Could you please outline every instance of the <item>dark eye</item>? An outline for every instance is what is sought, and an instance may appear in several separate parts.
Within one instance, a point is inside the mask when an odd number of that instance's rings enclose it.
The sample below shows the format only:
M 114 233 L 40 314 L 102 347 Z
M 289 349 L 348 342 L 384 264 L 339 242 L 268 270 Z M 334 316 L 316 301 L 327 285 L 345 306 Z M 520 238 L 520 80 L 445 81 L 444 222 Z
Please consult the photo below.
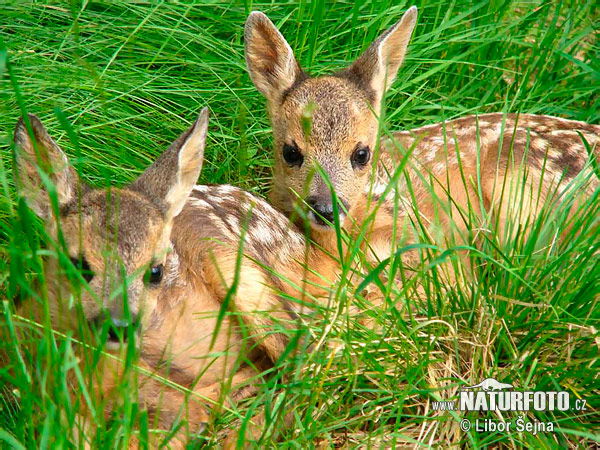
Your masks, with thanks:
M 71 257 L 70 259 L 72 263 L 80 272 L 85 281 L 89 283 L 94 277 L 94 273 L 91 269 L 88 262 L 82 254 L 80 257 Z
M 155 285 L 159 284 L 162 280 L 163 276 L 164 268 L 163 264 L 157 264 L 159 265 L 154 265 L 147 271 L 146 276 L 147 283 L 149 283 Z
M 356 169 L 359 168 L 364 168 L 370 160 L 371 154 L 369 147 L 358 145 L 351 157 L 351 161 L 352 167 Z
M 283 156 L 288 165 L 300 167 L 302 165 L 304 158 L 295 142 L 293 145 L 285 144 L 283 146 Z

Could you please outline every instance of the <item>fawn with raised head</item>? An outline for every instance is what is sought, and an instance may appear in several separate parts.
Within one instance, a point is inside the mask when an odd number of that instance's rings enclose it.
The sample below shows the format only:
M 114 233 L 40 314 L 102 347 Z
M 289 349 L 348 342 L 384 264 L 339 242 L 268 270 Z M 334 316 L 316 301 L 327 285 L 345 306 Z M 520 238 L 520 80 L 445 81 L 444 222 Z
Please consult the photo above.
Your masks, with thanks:
M 556 192 L 560 193 L 580 173 L 590 181 L 584 190 L 589 194 L 598 184 L 588 163 L 587 144 L 597 155 L 600 126 L 546 116 L 490 114 L 468 117 L 396 133 L 377 148 L 380 111 L 384 95 L 396 77 L 405 55 L 417 18 L 417 8 L 411 7 L 398 22 L 384 33 L 346 69 L 329 76 L 311 77 L 301 69 L 284 37 L 264 14 L 254 11 L 247 19 L 245 30 L 246 64 L 253 83 L 266 99 L 273 131 L 275 156 L 274 181 L 270 197 L 273 204 L 289 215 L 299 210 L 307 212 L 312 239 L 330 251 L 336 251 L 337 239 L 332 224 L 337 220 L 352 236 L 356 235 L 365 218 L 370 216 L 366 241 L 376 261 L 389 256 L 394 223 L 398 228 L 399 244 L 410 238 L 410 226 L 418 216 L 429 224 L 436 218 L 447 235 L 450 222 L 456 223 L 458 229 L 495 227 L 502 232 L 510 222 L 529 223 L 539 212 L 543 203 Z M 476 215 L 484 214 L 491 222 L 473 223 L 465 211 L 475 211 Z M 394 178 L 394 188 L 389 190 L 390 177 L 401 164 L 404 171 Z M 522 206 L 517 214 L 514 204 Z M 332 196 L 329 183 L 336 195 Z
M 209 401 L 198 402 L 148 376 L 140 377 L 138 399 L 159 429 L 169 429 L 176 420 L 187 419 L 187 425 L 179 435 L 181 445 L 208 420 L 205 406 L 219 399 L 222 385 L 231 382 L 231 399 L 236 400 L 252 394 L 257 388 L 247 381 L 281 356 L 287 344 L 287 336 L 276 327 L 297 327 L 301 307 L 288 298 L 300 298 L 310 304 L 310 292 L 318 293 L 322 277 L 333 276 L 326 261 L 305 245 L 304 235 L 289 226 L 289 220 L 263 200 L 233 186 L 195 186 L 202 166 L 209 114 L 205 108 L 196 122 L 132 183 L 122 188 L 93 189 L 82 182 L 64 153 L 50 136 L 38 118 L 32 115 L 19 121 L 14 136 L 17 152 L 17 182 L 21 193 L 32 210 L 45 221 L 47 232 L 58 254 L 65 254 L 67 258 L 49 257 L 43 262 L 47 290 L 47 306 L 32 298 L 24 301 L 16 312 L 41 324 L 48 313 L 54 330 L 79 333 L 81 313 L 90 327 L 103 330 L 109 336 L 104 350 L 113 351 L 121 348 L 124 340 L 135 338 L 140 366 L 193 390 Z M 120 364 L 113 359 L 104 357 L 96 391 L 108 399 L 120 375 Z M 73 279 L 69 280 L 64 269 L 69 257 L 81 275 L 82 288 L 77 301 L 73 302 Z M 227 309 L 240 315 L 224 315 L 218 324 L 219 312 L 226 300 L 230 303 Z M 319 275 L 305 269 L 305 260 L 311 268 L 319 256 Z M 245 330 L 253 346 L 243 340 Z

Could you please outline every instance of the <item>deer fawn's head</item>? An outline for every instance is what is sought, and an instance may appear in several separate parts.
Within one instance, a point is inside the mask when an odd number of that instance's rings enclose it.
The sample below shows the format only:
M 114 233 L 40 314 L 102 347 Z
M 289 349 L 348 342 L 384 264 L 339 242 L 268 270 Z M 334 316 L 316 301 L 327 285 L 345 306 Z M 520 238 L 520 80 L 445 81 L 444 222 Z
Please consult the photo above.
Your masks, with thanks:
M 334 75 L 312 78 L 302 71 L 288 43 L 267 16 L 259 12 L 250 13 L 245 29 L 246 63 L 252 82 L 266 98 L 274 135 L 275 157 L 275 183 L 272 194 L 272 201 L 288 214 L 292 212 L 295 204 L 304 202 L 310 209 L 309 216 L 312 227 L 324 229 L 334 221 L 333 200 L 330 189 L 323 176 L 327 177 L 339 201 L 340 221 L 343 225 L 344 210 L 350 211 L 358 199 L 367 189 L 376 141 L 382 96 L 394 80 L 404 57 L 417 17 L 417 8 L 411 7 L 397 23 L 383 34 L 348 68 Z
M 60 329 L 77 329 L 77 310 L 80 306 L 86 320 L 101 326 L 109 320 L 109 344 L 118 344 L 119 335 L 127 337 L 127 328 L 134 325 L 137 330 L 140 321 L 144 321 L 156 307 L 161 289 L 177 281 L 177 257 L 169 253 L 172 220 L 182 209 L 199 175 L 202 165 L 209 113 L 204 109 L 192 127 L 185 132 L 134 182 L 122 188 L 93 189 L 82 183 L 65 154 L 51 137 L 36 116 L 29 115 L 28 120 L 31 130 L 23 117 L 17 124 L 14 135 L 17 152 L 17 186 L 32 210 L 44 220 L 49 237 L 58 243 L 57 250 L 65 252 L 88 285 L 81 289 L 80 300 L 73 302 L 73 285 L 55 256 L 47 258 L 44 269 L 48 290 L 48 307 L 53 325 Z

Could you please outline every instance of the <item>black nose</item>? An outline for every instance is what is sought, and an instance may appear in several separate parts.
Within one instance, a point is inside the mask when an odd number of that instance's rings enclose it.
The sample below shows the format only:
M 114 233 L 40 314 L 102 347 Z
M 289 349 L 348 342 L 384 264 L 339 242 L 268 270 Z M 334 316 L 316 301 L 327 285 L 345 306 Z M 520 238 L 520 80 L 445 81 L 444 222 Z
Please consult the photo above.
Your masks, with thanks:
M 128 335 L 130 327 L 135 332 L 139 330 L 139 319 L 137 315 L 133 315 L 127 320 L 119 318 L 114 318 L 109 315 L 100 314 L 100 315 L 93 319 L 91 322 L 97 330 L 102 330 L 102 328 L 108 324 L 108 337 L 110 341 L 116 342 L 120 341 L 127 342 Z
M 315 213 L 314 217 L 316 222 L 320 225 L 329 225 L 334 223 L 334 216 L 333 205 L 331 201 L 325 201 L 316 197 L 308 197 L 307 202 L 310 207 Z

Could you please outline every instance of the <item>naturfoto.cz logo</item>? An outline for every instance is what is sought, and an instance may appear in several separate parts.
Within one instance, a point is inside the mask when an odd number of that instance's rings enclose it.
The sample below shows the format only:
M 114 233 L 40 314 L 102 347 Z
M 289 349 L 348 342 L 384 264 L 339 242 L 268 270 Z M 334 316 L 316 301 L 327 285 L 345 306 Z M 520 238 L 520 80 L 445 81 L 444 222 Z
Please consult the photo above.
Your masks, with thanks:
M 437 411 L 512 411 L 520 412 L 535 411 L 566 411 L 572 409 L 579 411 L 586 411 L 586 399 L 575 399 L 572 405 L 569 393 L 565 391 L 520 391 L 508 390 L 515 386 L 508 383 L 502 383 L 493 378 L 487 378 L 480 383 L 472 386 L 462 387 L 457 401 L 442 401 L 432 402 L 432 410 Z M 555 423 L 549 422 L 528 421 L 521 415 L 514 420 L 471 419 L 465 418 L 460 421 L 460 427 L 464 432 L 471 430 L 479 432 L 509 431 L 529 432 L 535 435 L 539 432 L 553 432 Z
M 576 399 L 572 406 L 569 391 L 523 391 L 505 390 L 513 388 L 513 384 L 502 383 L 493 378 L 487 378 L 478 384 L 462 388 L 457 401 L 442 401 L 432 402 L 432 409 L 436 411 L 515 411 L 519 412 L 536 411 L 566 411 L 573 408 L 578 411 L 586 411 L 586 399 Z

